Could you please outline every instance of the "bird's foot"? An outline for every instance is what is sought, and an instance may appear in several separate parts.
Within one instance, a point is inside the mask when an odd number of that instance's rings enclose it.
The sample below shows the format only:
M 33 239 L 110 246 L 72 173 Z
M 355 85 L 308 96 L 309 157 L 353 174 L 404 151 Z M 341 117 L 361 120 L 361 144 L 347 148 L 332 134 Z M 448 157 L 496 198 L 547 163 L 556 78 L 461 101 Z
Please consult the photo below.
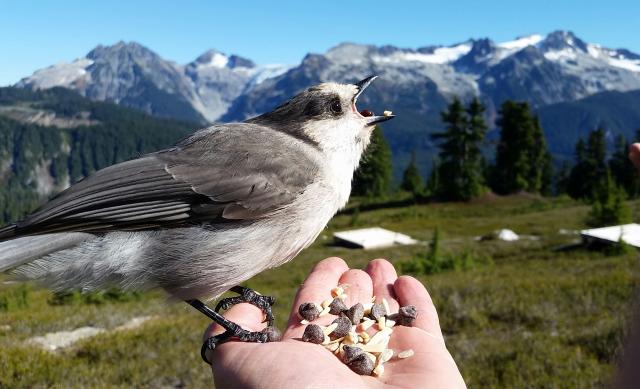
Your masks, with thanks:
M 227 319 L 207 306 L 199 300 L 188 300 L 187 302 L 195 308 L 221 326 L 226 330 L 224 333 L 208 338 L 203 344 L 201 350 L 201 355 L 204 361 L 211 365 L 211 363 L 207 358 L 205 353 L 209 350 L 214 350 L 216 346 L 232 339 L 237 339 L 241 341 L 248 342 L 265 343 L 280 340 L 280 332 L 274 327 L 270 325 L 261 331 L 254 332 L 245 330 L 237 324 Z
M 244 342 L 263 343 L 277 341 L 281 338 L 280 332 L 274 327 L 267 327 L 261 331 L 252 332 L 243 329 L 239 326 L 235 325 L 234 330 L 228 330 L 221 334 L 206 339 L 201 348 L 201 357 L 206 363 L 211 364 L 206 354 L 208 350 L 214 350 L 218 345 L 226 342 L 234 338 Z
M 239 303 L 249 303 L 261 309 L 265 316 L 264 322 L 267 322 L 268 327 L 273 327 L 274 321 L 274 316 L 272 310 L 272 306 L 275 302 L 275 298 L 271 296 L 264 296 L 248 288 L 240 286 L 235 286 L 229 290 L 239 294 L 239 296 L 221 299 L 214 310 L 218 313 L 220 309 L 226 310 Z

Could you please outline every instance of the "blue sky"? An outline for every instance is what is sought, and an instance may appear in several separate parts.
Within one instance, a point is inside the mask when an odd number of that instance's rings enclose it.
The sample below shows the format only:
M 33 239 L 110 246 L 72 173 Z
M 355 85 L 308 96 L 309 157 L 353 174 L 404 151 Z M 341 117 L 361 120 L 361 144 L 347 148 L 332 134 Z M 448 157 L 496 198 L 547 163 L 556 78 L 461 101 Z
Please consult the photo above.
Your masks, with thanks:
M 473 37 L 488 37 L 500 42 L 533 33 L 545 34 L 556 29 L 569 29 L 587 41 L 614 47 L 624 47 L 640 53 L 640 37 L 637 26 L 640 13 L 640 1 L 613 0 L 605 1 L 530 0 L 526 2 L 465 0 L 461 1 L 302 1 L 199 1 L 193 0 L 173 1 L 119 0 L 101 1 L 37 1 L 0 0 L 0 85 L 8 85 L 40 68 L 62 61 L 70 61 L 85 54 L 98 44 L 112 44 L 120 40 L 140 42 L 165 58 L 181 63 L 187 63 L 209 48 L 245 56 L 260 64 L 273 63 L 296 64 L 307 52 L 322 52 L 342 41 L 377 44 L 389 44 L 413 48 L 433 44 L 451 44 Z

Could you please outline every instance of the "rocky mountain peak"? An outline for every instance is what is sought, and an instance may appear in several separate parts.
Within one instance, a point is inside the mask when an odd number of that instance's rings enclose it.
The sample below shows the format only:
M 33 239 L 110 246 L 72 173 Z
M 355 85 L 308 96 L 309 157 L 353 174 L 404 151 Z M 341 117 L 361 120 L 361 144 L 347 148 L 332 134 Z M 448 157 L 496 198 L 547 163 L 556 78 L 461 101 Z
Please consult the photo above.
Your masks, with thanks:
M 85 56 L 92 60 L 105 59 L 128 58 L 132 59 L 139 58 L 148 58 L 159 59 L 160 57 L 154 52 L 141 44 L 134 42 L 128 42 L 120 41 L 112 45 L 98 45 Z
M 546 38 L 540 43 L 540 47 L 545 51 L 550 51 L 554 50 L 557 51 L 566 49 L 573 50 L 578 50 L 583 52 L 587 52 L 587 44 L 576 36 L 572 31 L 557 30 L 548 34 Z

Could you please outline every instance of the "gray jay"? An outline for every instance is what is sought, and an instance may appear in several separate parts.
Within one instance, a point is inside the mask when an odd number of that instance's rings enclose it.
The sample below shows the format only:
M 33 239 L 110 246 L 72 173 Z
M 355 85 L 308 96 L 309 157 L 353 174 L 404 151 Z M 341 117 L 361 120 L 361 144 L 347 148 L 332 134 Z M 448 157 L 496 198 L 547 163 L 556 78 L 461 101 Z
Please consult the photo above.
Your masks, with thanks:
M 375 116 L 368 110 L 358 111 L 355 105 L 357 98 L 376 77 L 371 76 L 355 84 L 324 83 L 307 89 L 272 111 L 240 123 L 219 124 L 196 132 L 173 147 L 99 170 L 68 188 L 21 221 L 0 229 L 0 272 L 8 270 L 24 279 L 37 280 L 55 290 L 70 289 L 94 290 L 112 286 L 137 290 L 160 287 L 173 297 L 187 302 L 223 326 L 228 332 L 205 343 L 203 350 L 231 337 L 247 341 L 268 341 L 268 332 L 251 333 L 216 312 L 243 300 L 263 308 L 271 327 L 273 320 L 270 307 L 274 300 L 237 285 L 260 272 L 286 263 L 313 242 L 335 213 L 348 202 L 353 174 L 369 141 L 374 125 L 394 116 Z M 217 297 L 227 290 L 238 292 L 240 296 L 222 300 L 214 311 L 197 299 Z

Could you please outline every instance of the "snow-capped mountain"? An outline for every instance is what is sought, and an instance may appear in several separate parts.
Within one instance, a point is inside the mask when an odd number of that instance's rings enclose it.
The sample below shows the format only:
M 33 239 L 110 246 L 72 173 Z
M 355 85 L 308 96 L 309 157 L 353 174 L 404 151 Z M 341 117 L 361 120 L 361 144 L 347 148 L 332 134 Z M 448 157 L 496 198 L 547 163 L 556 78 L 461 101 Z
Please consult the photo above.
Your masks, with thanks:
M 272 100 L 277 96 L 291 94 L 306 87 L 313 81 L 351 81 L 368 74 L 379 74 L 390 83 L 390 87 L 398 89 L 406 85 L 415 89 L 428 80 L 437 85 L 437 92 L 447 99 L 455 95 L 464 98 L 475 95 L 481 96 L 496 108 L 506 99 L 526 100 L 535 106 L 575 100 L 600 92 L 613 90 L 622 91 L 640 89 L 640 56 L 625 50 L 615 50 L 584 42 L 569 32 L 557 31 L 546 36 L 532 35 L 501 43 L 495 43 L 488 39 L 471 40 L 451 46 L 432 46 L 415 49 L 404 49 L 391 46 L 380 47 L 354 44 L 342 44 L 330 49 L 327 53 L 308 55 L 297 68 L 254 89 L 234 103 L 224 118 L 229 119 L 240 119 L 263 111 L 280 102 Z
M 536 106 L 542 106 L 553 103 L 576 100 L 602 91 L 624 91 L 640 89 L 640 63 L 637 56 L 625 50 L 607 49 L 595 44 L 586 43 L 569 32 L 557 31 L 550 34 L 545 38 L 535 35 L 515 41 L 528 40 L 528 45 L 515 45 L 511 42 L 499 45 L 490 61 L 500 60 L 479 75 L 480 88 L 494 103 L 499 104 L 507 98 L 525 100 Z M 504 55 L 505 45 L 512 46 L 507 49 L 508 55 Z M 518 47 L 512 51 L 513 46 Z
M 308 54 L 299 65 L 280 76 L 267 80 L 236 99 L 221 120 L 226 121 L 241 120 L 271 109 L 288 97 L 317 82 L 330 81 L 352 82 L 370 74 L 377 74 L 381 76 L 359 102 L 359 107 L 366 107 L 378 112 L 388 109 L 396 112 L 397 118 L 383 126 L 396 160 L 396 174 L 405 166 L 413 150 L 420 150 L 418 161 L 426 171 L 431 164 L 431 159 L 435 150 L 428 134 L 441 129 L 440 113 L 454 95 L 465 99 L 478 95 L 486 104 L 490 121 L 494 119 L 502 102 L 507 99 L 526 100 L 536 109 L 555 103 L 572 102 L 600 92 L 640 90 L 640 56 L 623 49 L 615 50 L 584 42 L 569 32 L 557 31 L 544 36 L 532 35 L 505 42 L 497 43 L 487 39 L 471 40 L 449 46 L 432 46 L 415 49 L 405 49 L 392 46 L 375 46 L 346 43 L 336 46 L 324 54 Z
M 359 101 L 359 106 L 379 112 L 388 109 L 396 112 L 397 118 L 384 126 L 396 160 L 396 170 L 403 168 L 413 150 L 426 151 L 417 155 L 425 171 L 430 164 L 434 149 L 428 134 L 441 128 L 440 113 L 455 95 L 465 100 L 477 95 L 486 103 L 489 120 L 494 119 L 502 102 L 507 99 L 526 100 L 537 110 L 553 104 L 574 102 L 599 93 L 611 91 L 623 92 L 640 89 L 640 55 L 624 49 L 613 49 L 586 42 L 567 31 L 556 31 L 546 35 L 529 35 L 506 42 L 495 42 L 487 38 L 470 40 L 449 46 L 425 46 L 418 49 L 343 43 L 322 54 L 309 54 L 296 66 L 258 65 L 247 59 L 210 50 L 189 64 L 180 65 L 163 59 L 151 51 L 135 43 L 120 43 L 108 47 L 99 46 L 86 56 L 68 64 L 60 64 L 38 71 L 19 82 L 18 86 L 34 88 L 69 87 L 93 99 L 111 101 L 141 109 L 155 115 L 206 122 L 242 120 L 269 110 L 310 85 L 325 81 L 353 82 L 373 73 L 381 76 Z M 561 131 L 553 128 L 546 131 Z
M 17 86 L 35 89 L 43 89 L 59 86 L 70 88 L 91 99 L 109 101 L 139 109 L 156 116 L 173 117 L 185 120 L 213 122 L 225 112 L 234 99 L 266 79 L 282 74 L 289 67 L 280 65 L 258 66 L 250 60 L 234 55 L 228 55 L 212 50 L 206 52 L 192 62 L 185 65 L 180 65 L 162 58 L 141 44 L 120 42 L 111 46 L 98 46 L 85 56 L 70 63 L 62 63 L 37 71 L 32 75 L 20 81 Z

